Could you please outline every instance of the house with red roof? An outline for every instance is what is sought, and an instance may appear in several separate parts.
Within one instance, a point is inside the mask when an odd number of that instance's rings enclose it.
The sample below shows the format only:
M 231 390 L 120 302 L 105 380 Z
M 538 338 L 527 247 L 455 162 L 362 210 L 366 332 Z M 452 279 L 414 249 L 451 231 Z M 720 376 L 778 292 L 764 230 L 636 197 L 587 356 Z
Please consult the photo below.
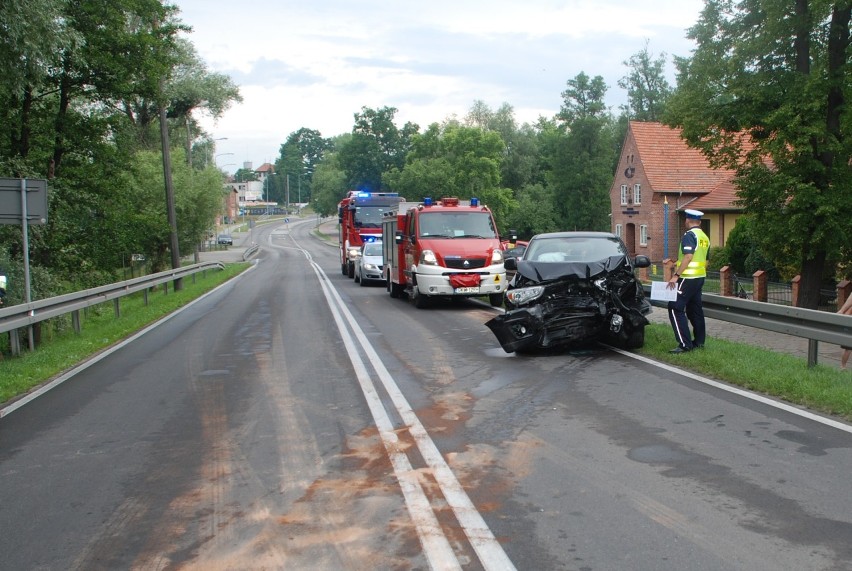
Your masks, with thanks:
M 713 169 L 700 151 L 689 147 L 681 137 L 681 131 L 656 122 L 630 121 L 610 193 L 612 217 L 612 231 L 621 237 L 633 255 L 640 254 L 648 256 L 654 262 L 677 257 L 679 240 L 685 230 L 685 208 L 703 211 L 702 228 L 711 240 L 711 246 L 724 246 L 728 235 L 743 211 L 736 203 L 736 189 L 733 183 L 734 172 L 727 169 Z

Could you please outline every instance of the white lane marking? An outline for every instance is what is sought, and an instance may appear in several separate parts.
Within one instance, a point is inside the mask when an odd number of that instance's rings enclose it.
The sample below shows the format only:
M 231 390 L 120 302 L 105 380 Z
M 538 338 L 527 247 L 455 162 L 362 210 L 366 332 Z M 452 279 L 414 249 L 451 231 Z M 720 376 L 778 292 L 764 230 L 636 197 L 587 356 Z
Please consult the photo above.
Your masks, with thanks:
M 773 407 L 848 433 L 852 433 L 852 426 L 767 397 L 742 389 L 706 378 L 697 374 L 674 367 L 637 354 L 614 347 L 605 345 L 610 349 L 623 355 L 669 371 L 674 372 L 702 383 L 737 395 L 755 401 L 768 405 Z
M 337 292 L 330 284 L 327 277 L 319 265 L 310 261 L 326 293 L 332 295 L 336 304 L 345 318 L 392 401 L 397 411 L 414 439 L 425 461 L 430 468 L 448 504 L 452 509 L 484 568 L 489 571 L 507 570 L 514 571 L 515 567 L 468 496 L 414 412 L 361 329 Z M 329 300 L 330 307 L 333 300 Z
M 406 454 L 399 450 L 397 435 L 361 357 L 339 311 L 342 301 L 335 293 L 331 293 L 332 287 L 321 270 L 311 261 L 332 314 L 378 430 L 385 448 L 392 463 L 395 475 L 400 484 L 408 511 L 415 525 L 425 555 L 431 568 L 436 571 L 443 570 L 461 570 L 462 568 L 433 511 L 420 482 L 418 474 L 412 467 Z

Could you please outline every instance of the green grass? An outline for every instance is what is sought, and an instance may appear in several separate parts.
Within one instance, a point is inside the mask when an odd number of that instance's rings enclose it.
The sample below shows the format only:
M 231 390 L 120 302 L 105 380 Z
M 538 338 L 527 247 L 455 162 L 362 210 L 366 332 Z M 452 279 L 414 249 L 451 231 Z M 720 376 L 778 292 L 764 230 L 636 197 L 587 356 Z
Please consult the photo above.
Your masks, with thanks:
M 115 319 L 112 301 L 94 306 L 81 313 L 81 334 L 75 334 L 72 328 L 65 326 L 60 328 L 47 325 L 42 326 L 42 343 L 33 351 L 25 350 L 19 357 L 12 357 L 6 352 L 0 361 L 0 403 L 5 402 L 32 389 L 70 369 L 77 364 L 111 346 L 188 303 L 247 269 L 249 264 L 226 264 L 224 271 L 212 271 L 196 274 L 194 284 L 191 276 L 183 279 L 183 290 L 175 293 L 170 286 L 167 296 L 159 289 L 148 294 L 149 304 L 145 306 L 142 292 L 121 298 L 121 316 Z M 22 344 L 27 347 L 26 339 L 22 339 Z
M 636 352 L 645 356 L 762 394 L 816 411 L 852 420 L 852 372 L 818 364 L 812 368 L 808 368 L 806 359 L 770 351 L 717 338 L 707 338 L 705 349 L 678 355 L 669 354 L 672 344 L 671 328 L 665 324 L 652 324 L 646 327 L 644 347 Z

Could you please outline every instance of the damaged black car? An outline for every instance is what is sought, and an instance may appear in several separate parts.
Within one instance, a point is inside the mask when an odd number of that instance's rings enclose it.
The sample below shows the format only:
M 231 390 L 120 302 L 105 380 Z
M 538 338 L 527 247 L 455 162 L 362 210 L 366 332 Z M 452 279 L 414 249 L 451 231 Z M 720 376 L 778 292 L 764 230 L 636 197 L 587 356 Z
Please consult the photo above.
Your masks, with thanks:
M 521 258 L 504 260 L 505 267 L 516 272 L 505 295 L 506 312 L 486 322 L 506 352 L 528 352 L 545 349 L 559 349 L 600 340 L 628 350 L 644 346 L 644 329 L 649 322 L 645 316 L 651 311 L 651 304 L 646 298 L 641 284 L 634 273 L 634 268 L 648 267 L 651 263 L 646 256 L 638 255 L 632 261 L 624 243 L 614 234 L 602 232 L 562 232 L 535 235 Z

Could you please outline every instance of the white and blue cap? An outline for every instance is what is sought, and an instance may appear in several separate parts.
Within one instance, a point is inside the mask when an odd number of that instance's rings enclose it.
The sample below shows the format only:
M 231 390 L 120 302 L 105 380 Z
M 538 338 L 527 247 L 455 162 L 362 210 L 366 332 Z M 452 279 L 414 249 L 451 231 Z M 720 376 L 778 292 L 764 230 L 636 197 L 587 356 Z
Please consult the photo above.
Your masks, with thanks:
M 692 219 L 699 220 L 703 217 L 704 213 L 702 211 L 691 209 L 686 209 L 685 214 L 687 219 Z

